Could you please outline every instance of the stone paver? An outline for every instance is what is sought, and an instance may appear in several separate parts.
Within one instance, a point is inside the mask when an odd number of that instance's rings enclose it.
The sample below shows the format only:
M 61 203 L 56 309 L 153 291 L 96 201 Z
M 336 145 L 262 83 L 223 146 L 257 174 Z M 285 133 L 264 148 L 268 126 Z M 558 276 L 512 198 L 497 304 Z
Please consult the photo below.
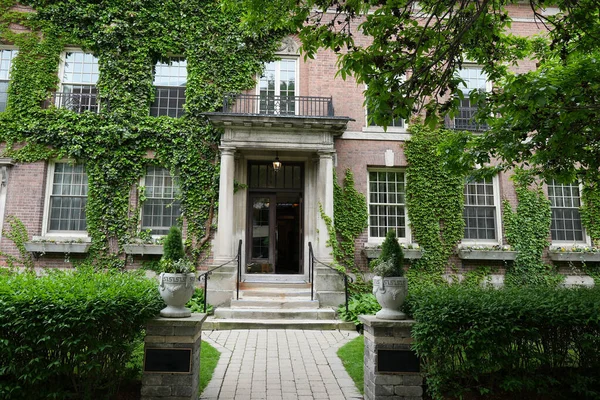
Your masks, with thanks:
M 201 400 L 229 399 L 268 400 L 291 400 L 296 399 L 315 400 L 319 399 L 354 400 L 363 398 L 343 367 L 341 361 L 336 354 L 338 348 L 358 336 L 357 332 L 346 331 L 290 330 L 230 330 L 202 332 L 203 339 L 220 351 L 221 355 L 212 379 L 200 397 Z

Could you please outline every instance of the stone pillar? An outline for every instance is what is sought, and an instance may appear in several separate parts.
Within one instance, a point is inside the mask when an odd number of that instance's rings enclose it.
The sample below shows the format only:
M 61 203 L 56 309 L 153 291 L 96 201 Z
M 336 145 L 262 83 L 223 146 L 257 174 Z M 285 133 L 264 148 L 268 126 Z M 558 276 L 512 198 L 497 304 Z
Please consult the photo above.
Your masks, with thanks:
M 196 400 L 199 395 L 199 382 L 201 331 L 202 324 L 206 318 L 206 314 L 193 313 L 191 317 L 185 318 L 155 318 L 147 324 L 144 348 L 144 362 L 141 393 L 141 400 Z
M 419 400 L 423 398 L 423 378 L 419 370 L 419 363 L 414 352 L 410 348 L 412 341 L 411 330 L 415 320 L 389 320 L 379 319 L 372 315 L 362 315 L 358 318 L 364 325 L 364 339 L 365 343 L 364 356 L 364 400 Z
M 234 239 L 233 231 L 234 199 L 234 178 L 235 162 L 234 157 L 235 149 L 230 147 L 220 147 L 221 153 L 219 191 L 218 226 L 215 241 L 214 254 L 215 263 L 219 264 L 235 257 L 236 247 L 237 243 Z
M 333 219 L 333 161 L 332 152 L 319 152 L 319 161 L 317 183 L 317 213 L 317 243 L 315 243 L 315 256 L 324 262 L 332 262 L 331 249 L 327 247 L 328 234 L 327 227 L 319 211 L 319 204 L 326 215 Z

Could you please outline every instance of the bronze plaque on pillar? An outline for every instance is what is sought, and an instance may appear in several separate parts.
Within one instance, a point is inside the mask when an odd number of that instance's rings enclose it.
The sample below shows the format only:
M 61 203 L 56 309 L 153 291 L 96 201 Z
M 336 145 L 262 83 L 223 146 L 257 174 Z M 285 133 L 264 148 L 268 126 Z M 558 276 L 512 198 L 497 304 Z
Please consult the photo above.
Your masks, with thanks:
M 415 351 L 408 348 L 407 349 L 389 350 L 378 350 L 378 361 L 377 366 L 378 372 L 399 373 L 420 373 L 420 361 Z
M 144 356 L 144 372 L 157 373 L 180 373 L 187 374 L 191 373 L 191 362 L 192 348 L 146 348 Z

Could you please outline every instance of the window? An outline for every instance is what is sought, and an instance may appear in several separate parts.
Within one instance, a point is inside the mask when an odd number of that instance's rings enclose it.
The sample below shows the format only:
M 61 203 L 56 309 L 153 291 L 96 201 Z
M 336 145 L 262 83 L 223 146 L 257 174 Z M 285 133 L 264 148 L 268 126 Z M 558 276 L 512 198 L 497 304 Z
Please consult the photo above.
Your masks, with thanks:
M 551 205 L 552 216 L 551 229 L 551 237 L 553 241 L 582 242 L 586 239 L 582 225 L 579 210 L 581 204 L 579 186 L 577 183 L 567 184 L 561 184 L 553 180 L 548 183 L 548 194 Z
M 8 88 L 10 77 L 10 72 L 12 60 L 16 55 L 18 51 L 16 50 L 0 49 L 0 113 L 6 109 L 8 96 Z
M 297 59 L 280 59 L 282 60 L 271 62 L 266 64 L 264 72 L 259 81 L 259 114 L 296 115 L 296 109 L 297 63 Z
M 394 171 L 369 171 L 369 238 L 385 238 L 387 232 L 392 229 L 396 231 L 396 237 L 408 240 L 408 231 L 407 226 L 405 190 L 406 184 L 404 172 Z
M 99 75 L 98 59 L 91 54 L 78 51 L 66 52 L 63 68 L 62 81 L 62 93 L 57 95 L 56 100 L 57 106 L 69 109 L 78 113 L 86 111 L 98 112 L 98 106 L 96 85 Z
M 173 58 L 167 63 L 157 63 L 155 70 L 154 81 L 154 85 L 156 88 L 155 99 L 150 109 L 151 116 L 167 116 L 177 118 L 182 116 L 184 112 L 185 94 L 187 79 L 187 63 L 185 59 L 181 58 Z
M 487 91 L 487 77 L 483 72 L 481 67 L 467 67 L 459 70 L 458 75 L 464 82 L 461 89 L 465 98 L 461 101 L 458 111 L 458 115 L 452 120 L 448 119 L 446 121 L 446 127 L 453 129 L 462 130 L 481 131 L 487 129 L 487 125 L 483 124 L 479 124 L 474 121 L 474 116 L 477 110 L 477 107 L 471 105 L 469 97 L 470 93 L 474 90 Z
M 494 179 L 487 178 L 482 180 L 467 182 L 464 187 L 464 204 L 463 217 L 465 222 L 464 235 L 465 240 L 498 242 L 498 234 L 497 207 L 499 203 L 495 197 Z
M 177 180 L 173 178 L 167 169 L 156 166 L 148 166 L 144 182 L 146 199 L 143 204 L 141 229 L 150 229 L 152 234 L 157 235 L 166 235 L 171 227 L 177 223 L 177 219 L 181 214 L 180 202 L 176 198 L 178 194 Z
M 397 130 L 395 129 L 389 129 L 392 128 L 398 128 L 403 129 L 404 127 L 404 119 L 400 118 L 396 118 L 391 121 L 387 128 L 389 130 Z M 366 116 L 367 126 L 370 127 L 380 127 L 375 122 L 371 121 L 369 121 L 369 108 L 367 105 L 367 112 Z
M 47 233 L 74 233 L 86 231 L 86 215 L 85 211 L 87 199 L 88 187 L 87 176 L 83 165 L 79 164 L 74 165 L 66 162 L 55 162 L 50 168 L 52 179 L 49 201 L 47 228 Z
M 369 99 L 367 97 L 365 119 L 366 123 L 366 131 L 383 132 L 383 127 L 378 125 L 374 122 L 370 120 L 369 115 L 371 112 L 372 108 L 369 103 Z M 387 127 L 387 132 L 391 132 L 404 131 L 405 129 L 405 123 L 404 119 L 400 118 L 394 118 L 391 122 Z M 403 77 L 399 77 L 398 80 L 403 82 L 404 78 Z

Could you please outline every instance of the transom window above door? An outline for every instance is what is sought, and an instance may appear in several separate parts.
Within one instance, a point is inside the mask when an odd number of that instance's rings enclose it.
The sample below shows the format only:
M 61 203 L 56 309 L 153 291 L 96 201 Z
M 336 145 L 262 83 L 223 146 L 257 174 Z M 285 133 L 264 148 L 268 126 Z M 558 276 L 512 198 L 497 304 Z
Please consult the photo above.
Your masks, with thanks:
M 274 171 L 272 163 L 249 164 L 249 189 L 302 189 L 302 167 L 298 164 L 283 164 L 281 168 L 278 172 Z

